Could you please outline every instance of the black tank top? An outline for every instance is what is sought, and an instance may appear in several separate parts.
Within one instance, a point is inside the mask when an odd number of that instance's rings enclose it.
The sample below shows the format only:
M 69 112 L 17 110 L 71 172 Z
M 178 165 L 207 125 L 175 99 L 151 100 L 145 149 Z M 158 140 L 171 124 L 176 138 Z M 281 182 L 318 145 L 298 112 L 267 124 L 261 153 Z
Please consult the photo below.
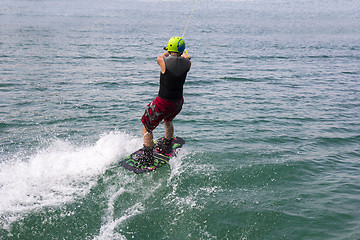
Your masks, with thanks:
M 190 61 L 182 57 L 174 56 L 169 56 L 164 58 L 165 64 L 166 69 L 164 74 L 160 73 L 160 86 L 158 96 L 164 99 L 174 101 L 183 99 L 183 86 L 188 72 L 190 68 Z

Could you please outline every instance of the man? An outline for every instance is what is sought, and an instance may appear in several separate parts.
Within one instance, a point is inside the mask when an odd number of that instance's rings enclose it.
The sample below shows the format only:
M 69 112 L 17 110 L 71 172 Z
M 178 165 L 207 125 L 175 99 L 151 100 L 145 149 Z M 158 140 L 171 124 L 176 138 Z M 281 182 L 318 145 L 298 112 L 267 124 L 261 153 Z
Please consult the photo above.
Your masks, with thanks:
M 164 120 L 165 128 L 164 138 L 161 142 L 160 140 L 155 150 L 164 154 L 169 154 L 172 149 L 172 141 L 174 130 L 172 121 L 181 110 L 184 101 L 183 98 L 183 87 L 187 74 L 191 66 L 190 58 L 187 54 L 183 53 L 185 49 L 185 43 L 183 39 L 179 37 L 172 37 L 168 43 L 167 51 L 157 58 L 157 62 L 160 67 L 160 85 L 158 95 L 152 102 L 147 105 L 145 112 L 141 119 L 143 126 L 143 131 L 144 153 L 138 160 L 140 164 L 151 166 L 154 162 L 153 150 L 154 148 L 152 131 L 156 128 L 161 121 Z

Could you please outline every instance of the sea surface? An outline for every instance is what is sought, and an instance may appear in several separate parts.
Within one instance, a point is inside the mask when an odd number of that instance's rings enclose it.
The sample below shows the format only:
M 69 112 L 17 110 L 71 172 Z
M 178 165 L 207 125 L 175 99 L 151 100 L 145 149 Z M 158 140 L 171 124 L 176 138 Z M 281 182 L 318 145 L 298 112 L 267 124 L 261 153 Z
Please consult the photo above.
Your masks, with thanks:
M 360 1 L 353 0 L 198 0 L 191 16 L 194 0 L 0 0 L 0 239 L 89 239 L 93 240 L 124 239 L 335 239 L 357 240 L 360 236 Z M 186 144 L 178 156 L 167 165 L 151 173 L 135 174 L 121 167 L 119 161 L 142 146 L 141 117 L 147 104 L 157 95 L 160 71 L 156 61 L 171 36 L 182 36 L 191 15 L 184 37 L 193 64 L 184 88 L 185 103 L 182 111 L 174 121 L 175 134 L 185 139 Z M 162 137 L 164 127 L 162 123 L 154 132 L 155 137 Z

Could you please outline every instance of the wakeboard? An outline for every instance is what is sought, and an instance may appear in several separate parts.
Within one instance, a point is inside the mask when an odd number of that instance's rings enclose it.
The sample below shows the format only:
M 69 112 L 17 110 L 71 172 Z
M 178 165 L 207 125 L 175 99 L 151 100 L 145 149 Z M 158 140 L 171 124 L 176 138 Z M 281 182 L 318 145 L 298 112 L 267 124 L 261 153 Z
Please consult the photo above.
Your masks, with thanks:
M 169 154 L 163 155 L 165 154 L 160 153 L 156 150 L 156 146 L 159 141 L 163 139 L 163 137 L 158 139 L 154 141 L 154 164 L 150 166 L 143 165 L 138 162 L 137 159 L 143 154 L 143 150 L 142 148 L 136 151 L 128 156 L 119 163 L 125 168 L 131 171 L 136 173 L 140 173 L 149 172 L 161 167 L 169 162 L 170 159 L 176 156 L 176 155 L 180 149 L 185 143 L 185 142 L 182 138 L 175 136 L 174 137 L 172 141 L 172 150 Z

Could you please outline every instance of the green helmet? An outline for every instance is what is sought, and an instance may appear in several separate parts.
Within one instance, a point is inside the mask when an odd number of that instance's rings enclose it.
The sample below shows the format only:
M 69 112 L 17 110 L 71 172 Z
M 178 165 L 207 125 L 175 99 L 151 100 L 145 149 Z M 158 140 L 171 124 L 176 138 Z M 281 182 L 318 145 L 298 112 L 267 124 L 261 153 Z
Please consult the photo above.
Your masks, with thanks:
M 167 50 L 170 52 L 176 52 L 182 54 L 184 52 L 185 48 L 185 42 L 182 38 L 178 37 L 173 37 L 169 39 Z

